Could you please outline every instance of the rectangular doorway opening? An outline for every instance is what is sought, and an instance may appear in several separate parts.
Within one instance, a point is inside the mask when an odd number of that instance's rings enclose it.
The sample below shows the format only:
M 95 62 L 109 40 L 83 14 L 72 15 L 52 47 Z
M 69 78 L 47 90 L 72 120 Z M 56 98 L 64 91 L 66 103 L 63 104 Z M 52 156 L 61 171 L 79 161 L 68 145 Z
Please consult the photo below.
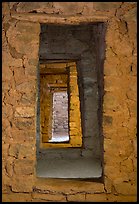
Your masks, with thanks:
M 48 141 L 51 142 L 69 142 L 69 137 L 68 118 L 68 95 L 67 91 L 60 91 L 58 92 L 54 92 L 53 95 L 53 100 L 52 117 L 52 138 Z
M 37 165 L 36 172 L 38 177 L 49 178 L 65 178 L 100 179 L 103 175 L 103 133 L 102 129 L 103 85 L 103 70 L 105 55 L 105 40 L 106 24 L 99 22 L 97 23 L 83 23 L 79 25 L 41 24 L 40 43 L 39 55 L 38 84 L 37 120 Z
M 58 91 L 53 93 L 52 110 L 52 138 L 48 141 L 51 142 L 69 142 L 69 136 L 68 119 L 68 95 L 67 91 L 60 91 L 60 90 Z
M 61 60 L 57 60 L 57 62 L 52 62 L 54 61 L 48 60 L 50 61 L 44 64 L 40 64 L 40 108 L 39 106 L 40 112 L 40 144 L 42 148 L 51 148 L 82 147 L 82 141 L 81 120 L 80 105 L 79 96 L 79 92 L 77 80 L 77 76 L 76 63 L 67 61 L 62 63 Z

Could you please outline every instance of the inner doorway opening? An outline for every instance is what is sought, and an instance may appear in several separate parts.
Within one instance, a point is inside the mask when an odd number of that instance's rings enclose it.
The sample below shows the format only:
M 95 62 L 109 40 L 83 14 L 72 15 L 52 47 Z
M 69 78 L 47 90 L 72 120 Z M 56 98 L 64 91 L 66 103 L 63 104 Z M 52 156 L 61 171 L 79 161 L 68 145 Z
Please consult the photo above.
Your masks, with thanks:
M 58 91 L 60 92 L 55 92 L 53 93 L 52 112 L 52 138 L 48 141 L 51 142 L 68 142 L 69 140 L 68 120 L 68 95 L 67 91 Z

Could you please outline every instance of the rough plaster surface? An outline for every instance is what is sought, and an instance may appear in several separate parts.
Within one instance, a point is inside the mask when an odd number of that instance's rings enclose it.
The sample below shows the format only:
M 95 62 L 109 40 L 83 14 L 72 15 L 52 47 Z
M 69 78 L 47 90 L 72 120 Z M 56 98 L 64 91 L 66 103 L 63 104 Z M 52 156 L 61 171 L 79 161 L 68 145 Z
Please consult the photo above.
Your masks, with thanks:
M 137 51 L 136 30 L 136 13 L 137 7 L 135 2 L 84 2 L 79 6 L 80 2 L 77 3 L 79 10 L 75 9 L 71 15 L 71 9 L 67 11 L 70 7 L 72 3 L 65 4 L 58 2 L 52 2 L 47 6 L 48 2 L 41 3 L 32 2 L 28 8 L 28 2 L 2 2 L 2 15 L 3 19 L 2 26 L 2 89 L 2 106 L 2 189 L 2 196 L 3 202 L 28 202 L 68 201 L 119 202 L 137 202 L 137 160 L 136 137 L 136 108 L 137 104 L 136 97 Z M 82 22 L 91 22 L 90 21 L 103 22 L 104 20 L 107 25 L 106 40 L 106 56 L 104 66 L 104 83 L 103 120 L 104 150 L 104 181 L 100 183 L 89 181 L 83 181 L 60 179 L 40 179 L 36 178 L 35 170 L 36 160 L 36 131 L 35 127 L 36 121 L 35 117 L 36 97 L 36 70 L 38 59 L 39 39 L 40 27 L 39 23 L 44 23 L 46 22 L 62 24 L 78 24 Z M 39 17 L 36 12 L 39 12 Z

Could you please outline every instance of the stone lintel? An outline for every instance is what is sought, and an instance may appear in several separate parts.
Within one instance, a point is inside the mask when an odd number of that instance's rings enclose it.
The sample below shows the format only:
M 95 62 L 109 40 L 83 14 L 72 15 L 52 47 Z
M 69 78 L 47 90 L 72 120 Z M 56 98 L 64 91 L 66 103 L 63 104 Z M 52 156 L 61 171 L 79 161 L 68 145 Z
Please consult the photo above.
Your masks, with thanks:
M 14 18 L 18 20 L 22 20 L 27 21 L 43 23 L 52 23 L 57 24 L 55 23 L 62 24 L 77 24 L 88 22 L 106 22 L 108 21 L 110 17 L 109 15 L 100 14 L 94 14 L 90 16 L 67 16 L 63 15 L 59 16 L 52 14 L 43 14 L 25 13 L 19 14 L 21 13 L 13 13 L 11 14 L 12 18 Z

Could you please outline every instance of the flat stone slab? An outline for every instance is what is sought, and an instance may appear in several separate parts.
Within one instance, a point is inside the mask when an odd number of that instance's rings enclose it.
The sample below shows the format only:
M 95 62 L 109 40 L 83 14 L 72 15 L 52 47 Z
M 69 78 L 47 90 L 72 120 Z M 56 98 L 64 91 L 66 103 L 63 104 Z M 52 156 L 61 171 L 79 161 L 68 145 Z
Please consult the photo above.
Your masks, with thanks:
M 86 158 L 88 159 L 82 158 L 78 158 L 80 159 L 55 159 L 39 160 L 37 163 L 37 177 L 52 178 L 100 178 L 102 174 L 102 170 L 101 163 L 100 161 L 92 158 Z

